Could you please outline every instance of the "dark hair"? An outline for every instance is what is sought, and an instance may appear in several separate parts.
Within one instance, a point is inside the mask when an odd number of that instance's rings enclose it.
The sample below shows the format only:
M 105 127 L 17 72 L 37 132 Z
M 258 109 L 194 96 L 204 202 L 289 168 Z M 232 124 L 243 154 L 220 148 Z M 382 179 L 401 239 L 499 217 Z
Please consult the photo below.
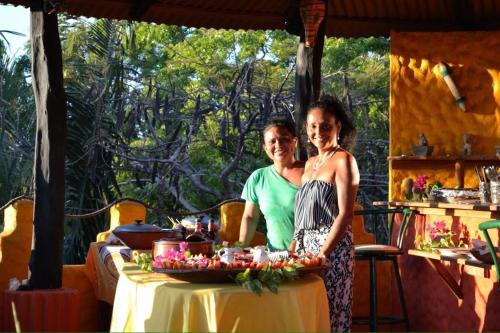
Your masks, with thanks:
M 356 134 L 356 130 L 352 122 L 344 108 L 342 103 L 335 97 L 328 95 L 324 95 L 316 102 L 312 103 L 308 109 L 307 114 L 312 110 L 318 108 L 331 115 L 339 122 L 341 123 L 341 130 L 339 134 L 339 139 L 338 144 L 344 149 L 349 151 L 353 148 L 355 140 Z
M 262 131 L 262 136 L 270 129 L 274 127 L 276 127 L 284 129 L 288 131 L 293 137 L 297 137 L 295 125 L 290 119 L 284 116 L 278 116 L 274 118 L 273 118 L 267 122 Z

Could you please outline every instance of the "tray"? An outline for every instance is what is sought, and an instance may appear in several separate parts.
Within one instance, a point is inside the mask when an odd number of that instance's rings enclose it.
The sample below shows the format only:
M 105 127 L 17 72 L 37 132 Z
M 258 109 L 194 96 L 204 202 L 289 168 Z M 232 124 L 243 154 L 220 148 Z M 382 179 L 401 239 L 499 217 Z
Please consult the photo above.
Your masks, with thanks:
M 159 273 L 163 273 L 174 279 L 194 283 L 225 283 L 230 282 L 234 283 L 234 280 L 237 274 L 246 270 L 244 269 L 215 269 L 211 270 L 207 269 L 197 270 L 199 269 L 178 270 L 159 268 L 153 268 L 153 271 Z M 310 267 L 305 267 L 297 269 L 299 276 L 303 276 L 312 273 L 321 275 L 322 271 L 330 267 L 330 263 L 323 264 L 325 265 Z M 252 268 L 251 273 L 255 278 L 260 270 Z
M 450 256 L 465 256 L 469 254 L 470 253 L 470 249 L 461 247 L 456 247 L 454 248 L 436 248 L 434 249 L 438 250 L 441 255 Z

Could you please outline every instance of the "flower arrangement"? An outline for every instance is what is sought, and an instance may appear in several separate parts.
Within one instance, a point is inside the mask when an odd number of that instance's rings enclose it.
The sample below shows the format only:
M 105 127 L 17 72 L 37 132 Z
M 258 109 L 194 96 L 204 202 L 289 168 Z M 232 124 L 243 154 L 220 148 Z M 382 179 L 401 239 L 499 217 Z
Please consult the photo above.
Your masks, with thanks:
M 463 229 L 462 230 L 464 235 L 459 240 L 458 247 L 455 243 L 452 238 L 455 234 L 449 229 L 444 221 L 440 220 L 434 222 L 425 228 L 429 235 L 429 239 L 425 240 L 418 234 L 415 238 L 415 247 L 420 250 L 431 252 L 436 252 L 436 249 L 440 248 L 444 248 L 467 247 L 468 245 L 469 233 L 466 227 L 462 225 Z
M 419 175 L 414 182 L 411 178 L 408 178 L 404 185 L 405 189 L 405 198 L 410 201 L 433 201 L 434 199 L 432 192 L 433 189 L 441 188 L 442 184 L 436 181 L 432 183 L 428 183 L 429 177 L 426 175 Z

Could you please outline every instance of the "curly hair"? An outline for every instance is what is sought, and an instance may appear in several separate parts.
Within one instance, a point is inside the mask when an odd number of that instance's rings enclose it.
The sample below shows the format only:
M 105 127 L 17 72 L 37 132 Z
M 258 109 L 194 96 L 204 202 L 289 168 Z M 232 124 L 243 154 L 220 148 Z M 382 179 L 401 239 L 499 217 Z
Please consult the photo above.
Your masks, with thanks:
M 339 134 L 339 138 L 338 143 L 340 147 L 350 152 L 354 146 L 356 135 L 356 130 L 354 126 L 352 121 L 347 114 L 343 105 L 337 98 L 329 95 L 324 95 L 316 102 L 312 103 L 308 109 L 307 114 L 314 109 L 320 109 L 329 114 L 333 116 L 335 120 L 341 123 L 341 130 Z

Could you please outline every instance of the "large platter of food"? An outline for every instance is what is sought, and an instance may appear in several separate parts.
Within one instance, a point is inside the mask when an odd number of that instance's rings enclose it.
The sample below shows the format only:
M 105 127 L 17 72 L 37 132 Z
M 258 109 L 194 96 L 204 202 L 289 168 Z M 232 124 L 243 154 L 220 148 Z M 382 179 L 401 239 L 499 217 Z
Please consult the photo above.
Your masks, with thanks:
M 287 261 L 263 263 L 256 265 L 244 261 L 240 262 L 235 262 L 234 265 L 225 265 L 216 259 L 208 259 L 208 263 L 206 267 L 197 267 L 195 268 L 188 263 L 186 264 L 178 262 L 173 264 L 172 268 L 154 267 L 152 269 L 153 271 L 166 274 L 170 277 L 183 281 L 194 283 L 212 283 L 235 282 L 237 274 L 244 272 L 249 267 L 252 277 L 256 277 L 260 271 L 267 267 L 271 269 L 280 269 L 285 272 L 289 269 L 295 269 L 299 277 L 311 273 L 320 274 L 322 271 L 330 266 L 329 262 L 321 263 L 314 266 L 298 266 L 290 265 Z
M 210 257 L 201 254 L 192 255 L 182 247 L 177 251 L 171 251 L 167 253 L 156 255 L 152 263 L 152 270 L 159 273 L 163 273 L 174 279 L 195 283 L 212 283 L 237 282 L 244 274 L 249 279 L 262 277 L 267 271 L 284 279 L 290 279 L 311 273 L 320 273 L 331 265 L 328 261 L 310 253 L 302 255 L 291 254 L 286 251 L 278 252 L 270 252 L 263 247 L 240 249 L 242 248 L 225 248 L 220 250 L 214 255 Z

